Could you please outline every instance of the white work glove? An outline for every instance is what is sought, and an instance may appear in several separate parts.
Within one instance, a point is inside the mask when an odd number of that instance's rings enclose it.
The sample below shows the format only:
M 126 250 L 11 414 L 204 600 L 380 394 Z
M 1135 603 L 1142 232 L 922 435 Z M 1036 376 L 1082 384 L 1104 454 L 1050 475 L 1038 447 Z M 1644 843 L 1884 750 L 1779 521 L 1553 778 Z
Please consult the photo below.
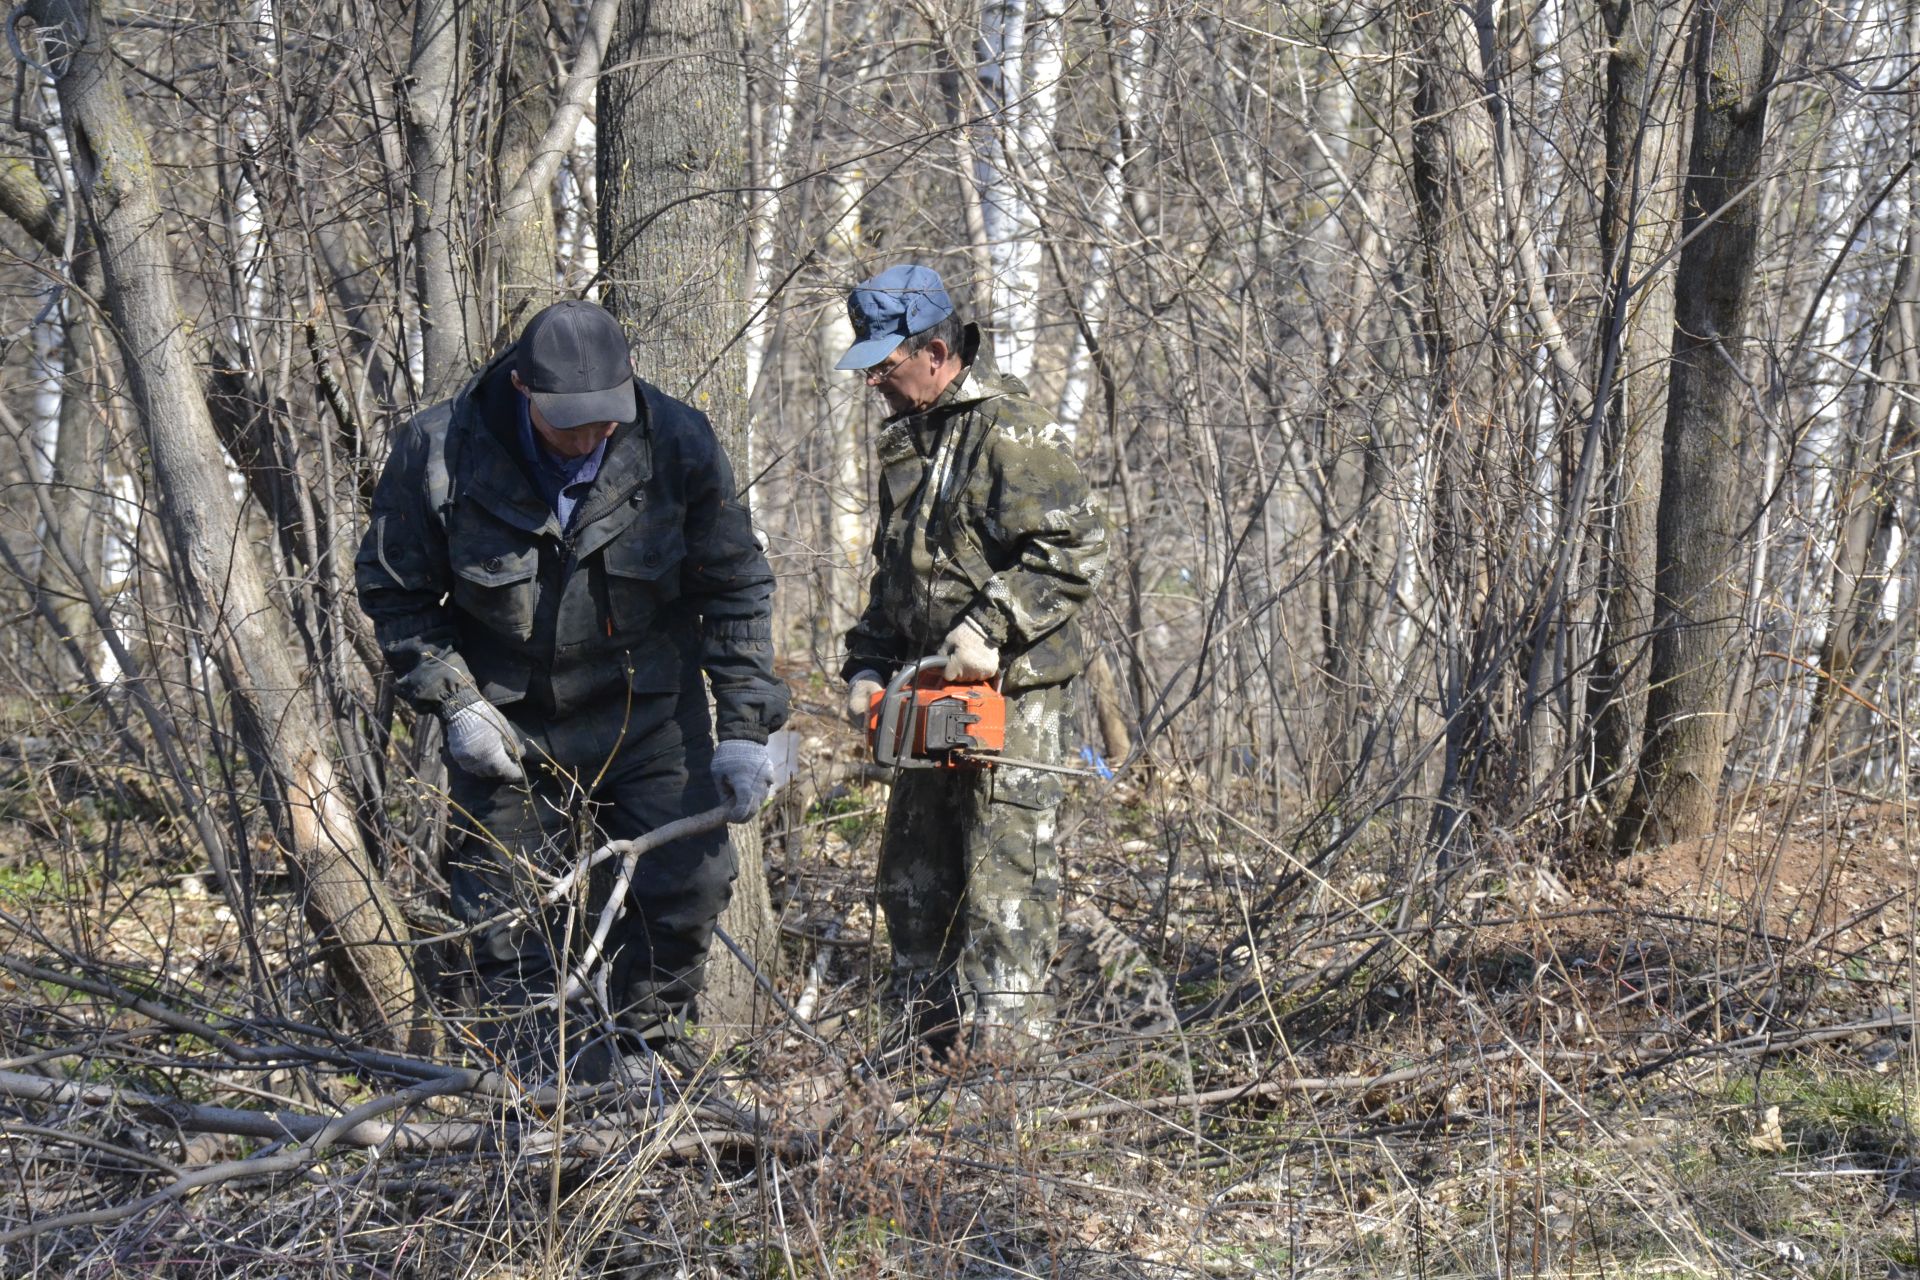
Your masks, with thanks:
M 883 692 L 885 687 L 878 674 L 870 670 L 863 670 L 856 674 L 850 683 L 846 706 L 847 718 L 858 728 L 864 731 L 867 726 L 873 697 Z
M 723 802 L 728 806 L 727 819 L 730 823 L 747 822 L 755 815 L 772 788 L 774 777 L 773 767 L 766 744 L 741 739 L 718 742 L 712 758 L 711 773 Z
M 971 620 L 964 619 L 948 633 L 940 651 L 947 659 L 944 672 L 947 679 L 958 681 L 983 681 L 992 679 L 999 671 L 1000 654 L 998 648 L 992 645 L 984 634 Z
M 444 717 L 448 751 L 456 764 L 476 777 L 507 782 L 523 781 L 525 775 L 519 763 L 521 752 L 516 733 L 502 713 L 488 701 L 482 699 L 459 708 Z

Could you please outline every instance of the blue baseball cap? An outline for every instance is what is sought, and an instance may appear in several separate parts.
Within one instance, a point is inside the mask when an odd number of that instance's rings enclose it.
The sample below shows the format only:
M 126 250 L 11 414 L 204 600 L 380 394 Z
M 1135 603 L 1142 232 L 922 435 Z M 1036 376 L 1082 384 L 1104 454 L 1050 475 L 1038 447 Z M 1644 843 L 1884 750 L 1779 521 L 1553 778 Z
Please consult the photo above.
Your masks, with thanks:
M 883 361 L 909 336 L 923 332 L 955 313 L 954 308 L 938 272 L 912 263 L 890 268 L 851 290 L 848 299 L 848 314 L 858 340 L 836 364 L 838 370 L 865 370 Z

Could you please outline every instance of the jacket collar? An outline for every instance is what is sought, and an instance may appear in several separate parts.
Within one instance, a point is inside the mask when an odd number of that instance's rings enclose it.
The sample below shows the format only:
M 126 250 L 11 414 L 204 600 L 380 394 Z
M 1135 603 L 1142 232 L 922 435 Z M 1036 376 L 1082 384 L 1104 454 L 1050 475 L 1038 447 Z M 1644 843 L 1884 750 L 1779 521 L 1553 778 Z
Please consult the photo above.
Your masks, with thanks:
M 895 460 L 909 450 L 928 457 L 948 420 L 989 400 L 1012 394 L 1027 394 L 1024 382 L 1000 370 L 993 356 L 991 341 L 975 323 L 966 324 L 962 340 L 963 369 L 928 409 L 898 414 L 885 421 L 875 447 L 882 460 Z
M 510 524 L 531 532 L 562 533 L 557 517 L 528 473 L 518 439 L 517 406 L 519 396 L 510 384 L 511 347 L 479 370 L 456 397 L 455 414 L 471 446 L 461 460 L 465 491 Z M 595 538 L 591 525 L 619 507 L 652 475 L 649 386 L 635 378 L 640 411 L 635 421 L 621 424 L 606 443 L 598 475 L 574 516 L 578 553 L 584 555 L 607 538 Z

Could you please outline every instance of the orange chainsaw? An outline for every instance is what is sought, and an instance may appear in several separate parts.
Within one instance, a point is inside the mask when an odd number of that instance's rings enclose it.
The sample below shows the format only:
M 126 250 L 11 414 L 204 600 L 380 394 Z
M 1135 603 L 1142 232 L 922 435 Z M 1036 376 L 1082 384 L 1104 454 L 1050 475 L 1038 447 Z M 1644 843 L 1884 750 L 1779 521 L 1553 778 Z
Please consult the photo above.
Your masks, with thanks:
M 887 767 L 912 768 L 983 769 L 991 766 L 992 758 L 1005 747 L 1006 699 L 990 682 L 949 682 L 944 673 L 945 657 L 931 656 L 903 666 L 871 701 L 866 724 L 875 762 Z
M 946 657 L 932 656 L 904 665 L 870 702 L 866 725 L 875 762 L 883 766 L 905 769 L 983 770 L 1001 764 L 1084 777 L 1099 776 L 1092 771 L 1005 756 L 1007 700 L 992 681 L 949 681 L 944 672 Z

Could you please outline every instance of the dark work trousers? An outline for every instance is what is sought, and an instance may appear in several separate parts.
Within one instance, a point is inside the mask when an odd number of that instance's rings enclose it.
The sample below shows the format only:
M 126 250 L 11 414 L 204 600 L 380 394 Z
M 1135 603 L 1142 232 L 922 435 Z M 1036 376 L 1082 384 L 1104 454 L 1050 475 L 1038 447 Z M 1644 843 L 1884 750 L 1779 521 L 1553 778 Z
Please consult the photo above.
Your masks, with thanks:
M 730 898 L 736 863 L 725 829 L 680 840 L 642 855 L 631 882 L 626 911 L 609 933 L 603 961 L 610 1011 L 589 997 L 569 1003 L 565 1027 L 552 1008 L 529 1012 L 550 1001 L 561 978 L 558 957 L 579 955 L 589 943 L 618 874 L 619 858 L 597 867 L 583 892 L 507 923 L 492 926 L 471 938 L 470 965 L 459 975 L 476 1019 L 471 1028 L 483 1054 L 522 1077 L 550 1078 L 563 1055 L 576 1082 L 605 1080 L 621 1041 L 663 1042 L 678 1034 L 704 981 L 706 959 L 717 919 Z M 610 840 L 635 838 L 673 820 L 710 809 L 720 802 L 710 769 L 714 741 L 704 695 L 691 690 L 681 695 L 650 695 L 607 734 L 581 734 L 579 724 L 558 726 L 519 722 L 527 782 L 504 785 L 451 768 L 452 838 L 447 871 L 455 915 L 471 924 L 540 900 L 552 878 Z M 604 744 L 595 753 L 583 749 L 592 737 Z

